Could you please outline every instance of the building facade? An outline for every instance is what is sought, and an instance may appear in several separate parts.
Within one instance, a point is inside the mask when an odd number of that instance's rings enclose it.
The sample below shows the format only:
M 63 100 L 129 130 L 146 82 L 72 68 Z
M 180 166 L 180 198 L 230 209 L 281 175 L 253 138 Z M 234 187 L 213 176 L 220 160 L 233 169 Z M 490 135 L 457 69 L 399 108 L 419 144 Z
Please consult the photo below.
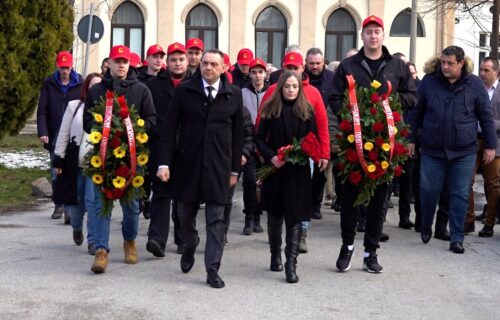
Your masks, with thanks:
M 338 1 L 316 0 L 107 0 L 76 0 L 75 7 L 75 25 L 83 15 L 89 14 L 90 2 L 94 2 L 94 14 L 100 17 L 104 24 L 104 35 L 101 41 L 90 46 L 89 72 L 98 70 L 100 63 L 107 55 L 113 45 L 124 44 L 143 57 L 148 46 L 157 43 L 165 47 L 175 41 L 185 43 L 186 39 L 195 36 L 203 39 L 207 48 L 216 47 L 229 54 L 234 62 L 239 49 L 246 47 L 255 52 L 258 57 L 279 66 L 283 55 L 284 48 L 291 44 L 298 44 L 304 51 L 311 47 L 318 47 L 323 50 L 327 59 L 331 61 L 340 60 L 349 49 L 361 47 L 360 33 L 363 19 L 372 13 L 384 19 L 385 29 L 385 44 L 392 53 L 399 52 L 409 56 L 411 0 L 342 0 Z M 451 43 L 452 31 L 445 31 L 454 27 L 454 17 L 451 17 L 451 24 L 445 15 L 430 14 L 418 17 L 418 30 L 416 64 L 420 70 L 426 60 Z M 85 45 L 77 38 L 73 50 L 75 54 L 77 70 L 82 71 Z

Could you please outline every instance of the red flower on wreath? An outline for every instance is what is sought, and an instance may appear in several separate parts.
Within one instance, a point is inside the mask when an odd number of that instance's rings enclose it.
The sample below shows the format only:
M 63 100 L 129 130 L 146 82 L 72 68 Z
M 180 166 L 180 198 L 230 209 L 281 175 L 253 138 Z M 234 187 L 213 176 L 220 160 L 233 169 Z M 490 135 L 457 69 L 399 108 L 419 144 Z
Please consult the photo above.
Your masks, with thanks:
M 116 138 L 120 138 L 123 134 L 123 132 L 119 130 L 116 130 L 114 134 L 114 135 Z
M 341 130 L 346 132 L 350 132 L 352 129 L 352 125 L 350 121 L 346 120 L 342 120 L 339 127 L 340 127 Z
M 121 146 L 121 141 L 115 134 L 115 137 L 111 140 L 110 144 L 113 149 L 117 148 L 117 147 Z
M 376 137 L 375 140 L 375 144 L 379 147 L 381 147 L 385 142 L 385 140 L 381 137 Z
M 375 122 L 372 127 L 372 130 L 375 132 L 381 132 L 385 129 L 385 125 L 381 122 Z
M 354 163 L 358 162 L 358 156 L 357 152 L 353 149 L 348 149 L 346 152 L 346 159 L 350 162 Z
M 352 171 L 349 175 L 349 179 L 350 183 L 354 185 L 358 185 L 361 182 L 362 178 L 362 174 L 358 171 Z
M 370 98 L 371 98 L 371 102 L 375 104 L 379 102 L 381 98 L 380 97 L 377 93 L 373 93 Z M 376 115 L 377 113 L 376 109 L 375 108 L 371 108 L 374 109 L 375 109 L 375 113 L 372 112 L 372 110 L 370 110 L 370 112 L 372 115 Z
M 120 176 L 126 178 L 130 175 L 130 169 L 126 166 L 124 165 L 120 165 L 115 171 L 116 176 Z
M 407 149 L 402 144 L 398 143 L 397 142 L 394 146 L 394 154 L 398 156 L 402 155 L 406 153 L 407 153 Z
M 125 189 L 111 189 L 113 190 L 105 189 L 103 188 L 102 190 L 106 198 L 111 199 L 113 200 L 122 198 L 125 192 Z
M 369 151 L 368 156 L 369 160 L 373 161 L 377 160 L 379 155 L 377 151 L 374 149 L 373 149 Z
M 396 111 L 394 111 L 392 112 L 393 116 L 395 122 L 400 122 L 401 120 L 401 115 Z
M 397 177 L 401 176 L 403 172 L 402 171 L 402 167 L 398 165 L 398 166 L 394 168 L 394 173 L 396 177 Z
M 343 171 L 345 168 L 345 163 L 343 162 L 338 162 L 336 166 L 339 171 Z
M 318 162 L 320 159 L 320 144 L 316 136 L 313 132 L 309 132 L 303 139 L 301 145 L 301 149 L 311 158 L 312 158 L 314 162 Z
M 409 136 L 410 132 L 407 128 L 403 128 L 400 132 L 400 135 L 403 137 L 407 137 Z

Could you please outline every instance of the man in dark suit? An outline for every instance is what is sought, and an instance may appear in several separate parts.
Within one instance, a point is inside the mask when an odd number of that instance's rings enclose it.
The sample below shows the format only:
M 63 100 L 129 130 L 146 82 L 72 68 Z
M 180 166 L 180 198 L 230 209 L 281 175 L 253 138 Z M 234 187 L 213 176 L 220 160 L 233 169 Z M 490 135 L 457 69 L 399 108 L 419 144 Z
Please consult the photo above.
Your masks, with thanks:
M 477 234 L 481 237 L 489 237 L 493 236 L 493 228 L 495 224 L 496 212 L 497 203 L 500 197 L 500 144 L 496 144 L 495 157 L 490 163 L 484 163 L 483 154 L 484 156 L 484 137 L 482 130 L 478 130 L 478 141 L 479 149 L 477 154 L 475 168 L 474 172 L 477 172 L 478 168 L 482 166 L 482 172 L 484 179 L 484 184 L 487 203 L 485 215 L 486 220 L 483 229 Z M 498 78 L 499 70 L 499 63 L 497 59 L 492 57 L 487 57 L 482 62 L 480 66 L 480 77 L 488 93 L 491 104 L 492 113 L 495 121 L 497 143 L 500 138 L 499 132 L 500 124 L 500 91 Z M 464 228 L 464 233 L 473 232 L 475 223 L 474 204 L 474 193 L 471 185 L 469 200 L 469 206 L 466 220 Z M 474 183 L 475 174 L 472 177 L 472 183 Z
M 207 283 L 217 289 L 225 286 L 224 281 L 218 276 L 224 246 L 223 242 L 226 225 L 224 221 L 224 209 L 228 197 L 229 187 L 235 185 L 240 167 L 243 130 L 243 106 L 241 90 L 227 81 L 223 69 L 224 59 L 221 50 L 213 49 L 203 53 L 200 68 L 201 72 L 190 80 L 178 86 L 168 111 L 164 129 L 160 138 L 158 178 L 166 183 L 170 178 L 170 166 L 175 160 L 175 168 L 172 172 L 173 190 L 173 197 L 178 203 L 180 235 L 185 247 L 181 260 L 181 268 L 184 273 L 189 272 L 194 264 L 194 255 L 200 239 L 194 223 L 200 202 L 206 202 L 205 210 L 207 237 L 205 252 L 205 265 L 207 273 Z

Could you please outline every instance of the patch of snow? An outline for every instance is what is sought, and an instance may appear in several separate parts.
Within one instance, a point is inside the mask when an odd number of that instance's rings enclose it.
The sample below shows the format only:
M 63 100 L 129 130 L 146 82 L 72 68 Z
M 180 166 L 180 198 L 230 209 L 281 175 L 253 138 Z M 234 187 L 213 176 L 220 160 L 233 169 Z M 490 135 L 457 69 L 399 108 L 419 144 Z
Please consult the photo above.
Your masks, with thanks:
M 48 152 L 42 151 L 20 151 L 18 152 L 0 152 L 0 164 L 1 164 L 8 168 L 17 168 L 21 167 L 43 169 L 49 169 L 50 165 L 50 160 Z

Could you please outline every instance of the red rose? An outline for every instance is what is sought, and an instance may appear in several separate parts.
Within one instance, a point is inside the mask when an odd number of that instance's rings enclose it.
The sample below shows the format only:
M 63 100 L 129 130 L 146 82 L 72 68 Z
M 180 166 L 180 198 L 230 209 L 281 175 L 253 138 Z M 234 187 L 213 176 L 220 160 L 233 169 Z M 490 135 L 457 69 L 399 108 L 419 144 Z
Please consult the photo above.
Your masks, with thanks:
M 126 166 L 124 165 L 120 165 L 115 171 L 116 176 L 120 176 L 126 178 L 128 177 L 130 173 L 130 169 Z
M 341 139 L 342 137 L 338 132 L 335 137 L 337 138 L 335 139 Z
M 116 137 L 116 134 L 115 137 L 112 139 L 110 144 L 113 149 L 117 148 L 117 147 L 121 146 L 121 141 L 120 139 Z
M 404 128 L 399 132 L 402 137 L 408 137 L 410 133 L 410 131 L 406 128 Z
M 402 155 L 407 153 L 407 149 L 402 144 L 398 143 L 396 143 L 394 147 L 394 154 L 398 156 Z
M 371 96 L 371 102 L 375 104 L 379 102 L 380 101 L 380 97 L 377 93 L 373 93 Z M 370 111 L 371 114 L 374 115 L 377 113 L 376 110 L 375 108 L 371 108 Z M 373 113 L 372 109 L 374 109 L 375 111 L 375 113 Z
M 377 122 L 373 124 L 372 129 L 375 132 L 382 132 L 384 130 L 385 126 L 382 122 Z
M 378 156 L 378 152 L 374 149 L 373 149 L 369 151 L 368 156 L 369 160 L 373 161 L 377 160 L 379 155 Z
M 114 134 L 116 136 L 114 137 L 120 138 L 122 136 L 123 132 L 119 130 L 116 130 Z
M 122 119 L 126 119 L 129 115 L 129 113 L 127 109 L 123 108 L 122 108 L 120 112 L 120 116 Z
M 345 168 L 345 163 L 343 162 L 338 162 L 336 166 L 338 171 L 343 171 Z
M 403 172 L 401 166 L 398 166 L 394 168 L 394 173 L 396 177 L 397 177 L 401 176 Z
M 103 188 L 102 190 L 106 198 L 113 200 L 122 198 L 124 194 L 125 190 L 123 189 L 109 189 Z
M 340 129 L 346 132 L 350 132 L 352 130 L 352 126 L 350 121 L 346 120 L 342 120 L 339 127 L 340 127 Z
M 400 122 L 401 120 L 401 115 L 396 111 L 395 111 L 391 114 L 393 114 L 394 121 L 396 122 Z
M 314 162 L 318 162 L 320 159 L 320 144 L 315 134 L 311 132 L 309 132 L 303 139 L 301 143 L 301 149 L 311 158 L 312 158 Z
M 354 185 L 358 185 L 361 181 L 362 180 L 362 176 L 360 172 L 358 171 L 352 171 L 349 175 L 349 179 L 350 183 Z
M 381 147 L 385 142 L 385 140 L 381 137 L 376 137 L 375 140 L 375 144 L 379 147 Z
M 348 149 L 346 152 L 346 158 L 349 162 L 353 162 L 354 163 L 358 162 L 358 157 L 357 152 L 353 149 Z

